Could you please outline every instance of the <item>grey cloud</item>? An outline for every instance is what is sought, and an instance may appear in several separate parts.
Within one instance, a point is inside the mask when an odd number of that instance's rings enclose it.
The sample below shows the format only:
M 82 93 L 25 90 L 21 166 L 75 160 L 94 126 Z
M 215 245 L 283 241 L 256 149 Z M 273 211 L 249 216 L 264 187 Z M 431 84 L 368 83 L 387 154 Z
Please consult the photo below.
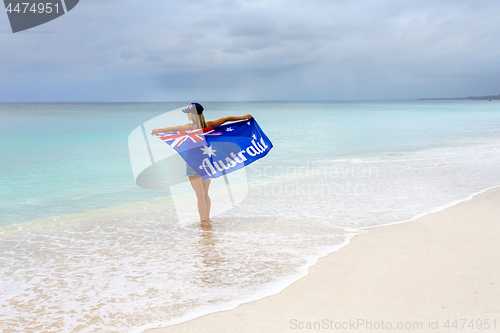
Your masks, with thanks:
M 5 79 L 1 84 L 0 101 L 11 100 L 14 92 L 23 90 L 32 92 L 15 97 L 21 100 L 56 98 L 55 87 L 71 100 L 97 100 L 97 96 L 111 100 L 177 100 L 199 95 L 206 100 L 239 99 L 337 99 L 447 97 L 475 94 L 498 94 L 500 79 L 493 74 L 500 72 L 500 23 L 497 18 L 500 7 L 498 1 L 351 1 L 190 1 L 184 2 L 162 1 L 139 2 L 86 0 L 67 15 L 43 27 L 58 32 L 50 35 L 0 35 L 0 43 L 5 46 L 0 54 L 0 72 Z

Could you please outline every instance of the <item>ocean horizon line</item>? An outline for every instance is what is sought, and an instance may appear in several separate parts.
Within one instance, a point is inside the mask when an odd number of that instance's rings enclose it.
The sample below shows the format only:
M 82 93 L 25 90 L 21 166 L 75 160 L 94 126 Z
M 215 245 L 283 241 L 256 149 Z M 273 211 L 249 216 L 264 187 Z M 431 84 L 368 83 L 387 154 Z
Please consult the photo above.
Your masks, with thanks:
M 307 100 L 203 100 L 197 100 L 201 103 L 313 103 L 336 102 L 397 102 L 420 101 L 467 101 L 467 98 L 410 98 L 406 99 L 329 99 Z M 1 101 L 0 105 L 11 104 L 151 104 L 174 103 L 192 103 L 188 101 L 33 101 L 29 102 L 23 101 Z M 475 99 L 471 99 L 469 100 L 478 101 Z

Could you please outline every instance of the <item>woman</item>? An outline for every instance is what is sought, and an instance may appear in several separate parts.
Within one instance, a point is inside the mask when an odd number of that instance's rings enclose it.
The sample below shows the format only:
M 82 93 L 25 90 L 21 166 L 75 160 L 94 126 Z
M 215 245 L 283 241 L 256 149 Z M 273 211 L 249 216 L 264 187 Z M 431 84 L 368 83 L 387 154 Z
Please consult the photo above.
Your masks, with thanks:
M 221 118 L 213 121 L 206 122 L 203 113 L 204 108 L 198 103 L 191 103 L 183 112 L 187 114 L 190 123 L 183 125 L 161 128 L 154 128 L 151 135 L 157 135 L 160 133 L 165 133 L 177 131 L 186 131 L 219 126 L 227 122 L 248 119 L 252 117 L 250 114 L 243 116 L 233 116 Z M 186 174 L 189 178 L 191 185 L 196 193 L 198 205 L 198 210 L 201 222 L 206 222 L 210 221 L 210 214 L 211 202 L 208 191 L 211 179 L 204 179 L 192 168 L 186 163 Z

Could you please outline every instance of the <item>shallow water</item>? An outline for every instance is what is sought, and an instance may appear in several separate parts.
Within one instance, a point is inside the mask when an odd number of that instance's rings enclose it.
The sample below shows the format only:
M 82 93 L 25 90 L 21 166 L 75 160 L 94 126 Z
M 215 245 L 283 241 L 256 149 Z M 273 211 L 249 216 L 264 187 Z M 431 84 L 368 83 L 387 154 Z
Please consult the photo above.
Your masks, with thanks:
M 364 228 L 406 221 L 465 199 L 471 195 L 500 184 L 500 104 L 481 102 L 421 102 L 326 103 L 221 103 L 203 104 L 215 116 L 252 113 L 275 146 L 267 157 L 247 167 L 248 196 L 240 205 L 215 218 L 211 224 L 179 226 L 169 193 L 135 187 L 126 148 L 128 133 L 143 122 L 178 104 L 71 104 L 68 110 L 64 105 L 1 105 L 1 113 L 7 115 L 2 138 L 2 169 L 0 257 L 1 320 L 4 331 L 24 331 L 127 332 L 175 322 L 235 306 L 240 303 L 278 292 L 305 273 L 318 257 L 345 246 L 354 235 L 364 232 Z M 35 140 L 19 135 L 15 128 L 27 125 Z M 45 121 L 40 128 L 30 122 L 32 118 Z

